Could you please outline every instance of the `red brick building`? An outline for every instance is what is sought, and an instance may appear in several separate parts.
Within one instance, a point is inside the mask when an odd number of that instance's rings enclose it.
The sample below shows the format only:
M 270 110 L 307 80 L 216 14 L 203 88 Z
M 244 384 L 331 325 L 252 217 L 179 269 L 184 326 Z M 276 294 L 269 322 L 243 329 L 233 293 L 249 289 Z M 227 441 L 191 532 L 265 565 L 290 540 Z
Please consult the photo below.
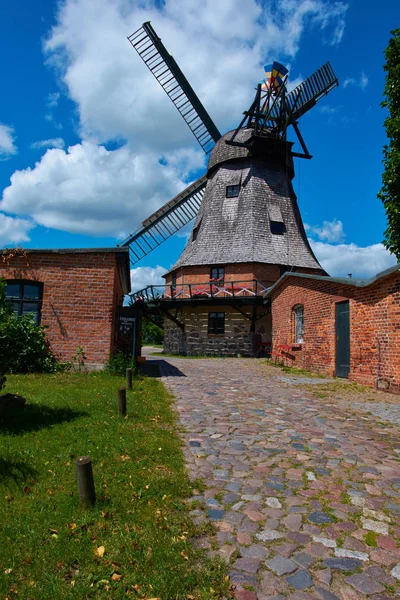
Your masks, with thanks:
M 273 355 L 294 366 L 313 370 L 333 376 L 345 377 L 363 384 L 374 386 L 400 393 L 400 271 L 398 265 L 366 280 L 349 278 L 345 279 L 297 273 L 285 273 L 266 294 L 265 299 L 271 303 L 272 319 L 272 347 Z
M 53 352 L 57 358 L 63 361 L 71 361 L 80 345 L 87 358 L 86 364 L 94 366 L 102 365 L 116 349 L 117 337 L 117 319 L 118 307 L 122 306 L 124 295 L 130 293 L 130 277 L 128 248 L 102 248 L 100 249 L 65 249 L 0 251 L 0 274 L 7 282 L 6 293 L 13 303 L 15 312 L 19 314 L 33 313 L 37 323 L 46 326 L 46 333 Z

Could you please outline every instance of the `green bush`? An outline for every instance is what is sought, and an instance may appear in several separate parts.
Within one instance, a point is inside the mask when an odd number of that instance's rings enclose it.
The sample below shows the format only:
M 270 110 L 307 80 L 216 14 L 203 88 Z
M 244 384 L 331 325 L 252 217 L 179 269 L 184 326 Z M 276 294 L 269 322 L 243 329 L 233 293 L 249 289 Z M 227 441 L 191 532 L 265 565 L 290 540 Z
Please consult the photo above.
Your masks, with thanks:
M 7 373 L 22 373 L 42 371 L 56 371 L 57 363 L 46 341 L 44 327 L 35 325 L 32 315 L 28 314 L 16 318 L 5 292 L 5 281 L 0 278 L 0 391 L 4 385 Z
M 125 375 L 126 369 L 128 368 L 132 368 L 134 377 L 138 375 L 138 371 L 135 360 L 132 356 L 121 351 L 119 351 L 115 354 L 111 355 L 105 366 L 105 371 L 112 375 Z

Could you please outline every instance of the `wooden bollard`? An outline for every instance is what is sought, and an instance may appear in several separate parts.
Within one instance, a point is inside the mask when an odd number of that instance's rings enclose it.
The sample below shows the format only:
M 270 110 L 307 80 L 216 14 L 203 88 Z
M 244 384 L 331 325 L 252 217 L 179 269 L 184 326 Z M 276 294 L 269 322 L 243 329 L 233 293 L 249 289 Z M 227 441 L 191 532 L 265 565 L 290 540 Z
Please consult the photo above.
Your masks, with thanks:
M 122 387 L 118 389 L 117 398 L 117 411 L 119 415 L 125 416 L 127 411 L 126 408 L 126 389 Z
M 87 506 L 95 504 L 96 499 L 92 466 L 91 458 L 86 456 L 87 457 L 79 457 L 76 461 L 76 470 L 78 489 L 81 505 Z
M 133 372 L 132 368 L 127 368 L 126 371 L 126 388 L 130 390 L 132 389 L 132 384 Z

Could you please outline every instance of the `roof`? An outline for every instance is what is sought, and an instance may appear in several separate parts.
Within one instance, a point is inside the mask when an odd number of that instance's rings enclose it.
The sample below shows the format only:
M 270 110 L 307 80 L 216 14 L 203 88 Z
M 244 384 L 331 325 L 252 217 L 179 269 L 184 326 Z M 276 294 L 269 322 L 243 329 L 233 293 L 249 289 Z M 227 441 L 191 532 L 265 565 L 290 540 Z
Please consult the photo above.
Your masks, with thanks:
M 330 283 L 349 286 L 352 287 L 366 287 L 371 285 L 380 280 L 390 276 L 395 273 L 400 271 L 400 263 L 397 263 L 396 265 L 377 274 L 370 278 L 363 279 L 361 278 L 339 278 L 292 272 L 285 272 L 277 282 L 272 286 L 268 290 L 264 295 L 265 299 L 269 298 L 288 278 L 296 278 L 320 281 Z
M 210 158 L 210 164 L 215 154 L 219 160 L 208 174 L 206 189 L 194 226 L 195 236 L 191 235 L 181 256 L 169 272 L 184 266 L 209 265 L 244 263 L 257 263 L 281 265 L 311 269 L 324 273 L 313 252 L 307 239 L 291 180 L 292 173 L 285 163 L 277 159 L 275 151 L 275 141 L 271 142 L 271 155 L 259 156 L 249 156 L 249 150 L 226 144 L 223 137 L 216 145 Z M 226 187 L 241 183 L 238 197 L 226 197 Z M 271 221 L 284 222 L 283 235 L 271 232 Z M 286 148 L 289 154 L 291 145 L 287 143 Z

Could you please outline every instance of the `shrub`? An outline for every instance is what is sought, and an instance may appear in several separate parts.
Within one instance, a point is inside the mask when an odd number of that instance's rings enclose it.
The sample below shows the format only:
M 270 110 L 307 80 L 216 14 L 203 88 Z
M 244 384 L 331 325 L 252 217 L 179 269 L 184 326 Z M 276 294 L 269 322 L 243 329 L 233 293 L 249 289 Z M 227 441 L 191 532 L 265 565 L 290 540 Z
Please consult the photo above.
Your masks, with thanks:
M 132 368 L 134 377 L 138 375 L 138 369 L 135 360 L 132 356 L 121 351 L 119 351 L 115 354 L 111 355 L 105 366 L 105 370 L 110 374 L 115 375 L 125 375 L 126 369 L 128 368 Z
M 40 371 L 56 371 L 57 362 L 50 349 L 45 338 L 45 327 L 35 325 L 32 315 L 28 314 L 16 317 L 5 293 L 5 281 L 0 278 L 0 389 L 4 386 L 7 373 L 22 373 Z

